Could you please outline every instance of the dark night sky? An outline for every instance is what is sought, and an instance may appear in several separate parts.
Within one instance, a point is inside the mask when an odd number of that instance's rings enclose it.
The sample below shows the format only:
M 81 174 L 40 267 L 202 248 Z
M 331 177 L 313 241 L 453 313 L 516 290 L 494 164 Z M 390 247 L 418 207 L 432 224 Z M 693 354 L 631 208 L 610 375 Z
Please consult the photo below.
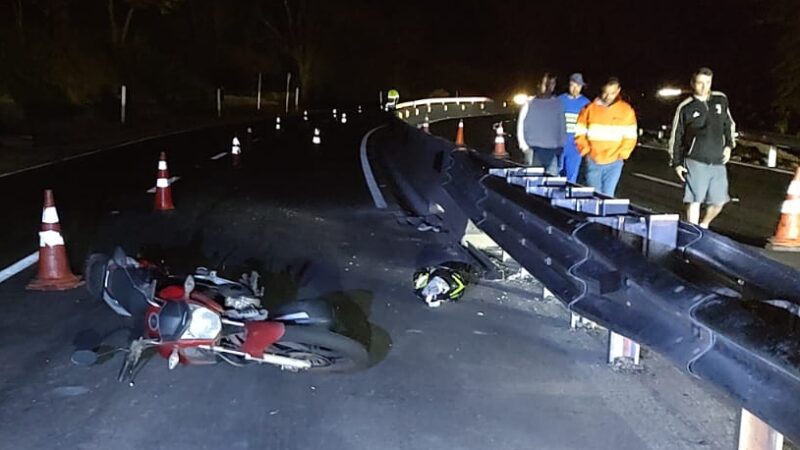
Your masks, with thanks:
M 570 2 L 505 1 L 498 7 L 483 1 L 464 1 L 459 8 L 447 2 L 409 1 L 402 4 L 410 20 L 390 25 L 393 33 L 418 50 L 410 52 L 410 60 L 392 81 L 412 88 L 425 89 L 440 85 L 450 90 L 503 92 L 525 85 L 530 86 L 541 72 L 548 69 L 565 76 L 572 71 L 582 71 L 595 88 L 609 75 L 618 75 L 629 90 L 653 91 L 664 82 L 685 83 L 691 72 L 700 65 L 708 65 L 716 71 L 717 87 L 747 96 L 766 80 L 771 55 L 771 36 L 768 28 L 760 25 L 755 12 L 744 7 L 752 1 L 696 1 L 675 0 L 668 2 L 640 1 L 608 2 L 579 0 Z
M 379 23 L 361 29 L 381 32 L 384 47 L 365 45 L 357 51 L 346 49 L 347 54 L 361 59 L 336 67 L 361 73 L 383 85 L 393 85 L 413 97 L 422 96 L 437 88 L 471 94 L 508 95 L 519 89 L 532 90 L 536 79 L 545 69 L 558 73 L 563 81 L 573 71 L 582 71 L 591 85 L 589 91 L 592 95 L 606 77 L 618 75 L 632 97 L 644 92 L 651 94 L 664 83 L 686 85 L 691 71 L 704 64 L 716 70 L 715 87 L 729 93 L 735 110 L 738 104 L 763 102 L 763 90 L 768 87 L 773 55 L 773 35 L 760 19 L 764 13 L 757 0 L 704 1 L 673 0 L 669 2 L 641 1 L 595 1 L 575 0 L 568 2 L 519 1 L 490 2 L 477 0 L 454 2 L 411 0 L 381 4 L 367 14 L 355 10 L 347 13 L 353 21 L 381 19 Z M 347 73 L 337 73 L 331 79 L 347 79 Z M 397 56 L 387 63 L 384 51 Z M 370 43 L 376 38 L 363 37 Z

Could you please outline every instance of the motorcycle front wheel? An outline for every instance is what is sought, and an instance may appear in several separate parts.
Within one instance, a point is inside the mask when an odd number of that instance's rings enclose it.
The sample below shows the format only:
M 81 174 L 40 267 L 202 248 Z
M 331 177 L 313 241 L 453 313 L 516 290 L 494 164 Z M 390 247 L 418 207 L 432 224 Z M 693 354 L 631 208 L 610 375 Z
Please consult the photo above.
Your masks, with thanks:
M 367 368 L 369 361 L 368 352 L 364 345 L 352 339 L 322 327 L 312 326 L 286 326 L 284 336 L 268 349 L 269 353 L 308 361 L 313 365 L 306 371 L 313 372 L 329 372 L 333 373 L 352 372 Z

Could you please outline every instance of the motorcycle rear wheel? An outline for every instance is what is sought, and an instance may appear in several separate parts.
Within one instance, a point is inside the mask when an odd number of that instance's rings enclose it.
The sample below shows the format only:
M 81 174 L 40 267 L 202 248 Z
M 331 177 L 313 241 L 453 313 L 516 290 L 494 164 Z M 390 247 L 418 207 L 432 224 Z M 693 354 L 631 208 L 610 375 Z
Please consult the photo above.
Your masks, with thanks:
M 320 373 L 324 372 L 337 373 L 354 372 L 366 368 L 369 362 L 369 355 L 364 345 L 352 339 L 322 327 L 312 326 L 286 326 L 284 336 L 269 348 L 270 353 L 308 361 L 313 364 L 307 371 Z

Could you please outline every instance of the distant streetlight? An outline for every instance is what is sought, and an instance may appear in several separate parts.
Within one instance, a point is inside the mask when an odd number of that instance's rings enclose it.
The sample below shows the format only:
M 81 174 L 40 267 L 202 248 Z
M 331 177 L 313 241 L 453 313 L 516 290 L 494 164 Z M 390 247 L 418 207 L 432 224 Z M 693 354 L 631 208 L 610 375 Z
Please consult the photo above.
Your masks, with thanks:
M 520 94 L 516 94 L 513 98 L 514 103 L 517 105 L 521 106 L 528 102 L 529 98 L 528 94 L 522 93 L 518 93 Z
M 658 96 L 662 98 L 670 98 L 680 96 L 683 92 L 681 89 L 677 88 L 666 87 L 661 89 L 657 92 Z

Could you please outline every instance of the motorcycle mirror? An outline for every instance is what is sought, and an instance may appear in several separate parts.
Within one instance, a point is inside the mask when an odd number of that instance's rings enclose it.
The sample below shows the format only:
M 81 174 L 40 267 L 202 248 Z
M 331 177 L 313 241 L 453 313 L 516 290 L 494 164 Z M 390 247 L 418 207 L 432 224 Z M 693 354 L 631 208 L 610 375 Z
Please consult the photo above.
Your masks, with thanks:
M 192 275 L 188 275 L 185 280 L 184 285 L 184 294 L 186 298 L 188 298 L 195 287 L 195 281 L 193 276 Z
M 98 356 L 97 352 L 90 350 L 76 350 L 71 357 L 71 362 L 76 365 L 85 366 L 90 366 L 96 363 Z

